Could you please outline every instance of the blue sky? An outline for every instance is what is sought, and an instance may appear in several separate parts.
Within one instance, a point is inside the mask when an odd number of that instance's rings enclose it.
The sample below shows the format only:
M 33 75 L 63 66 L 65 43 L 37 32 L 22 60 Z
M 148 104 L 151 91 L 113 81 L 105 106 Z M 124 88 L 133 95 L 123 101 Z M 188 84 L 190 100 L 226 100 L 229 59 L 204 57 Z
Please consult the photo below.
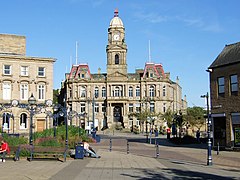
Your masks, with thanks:
M 240 1 L 236 0 L 128 0 L 20 0 L 0 1 L 0 33 L 23 35 L 27 37 L 27 56 L 48 57 L 56 58 L 57 60 L 54 66 L 54 88 L 59 88 L 62 80 L 64 80 L 64 72 L 69 71 L 71 55 L 75 64 L 75 42 L 79 41 L 78 52 L 78 63 L 89 63 L 91 73 L 96 73 L 100 66 L 102 72 L 106 72 L 106 57 L 107 31 L 114 12 L 115 8 L 119 8 L 119 16 L 122 20 L 124 24 L 126 32 L 126 42 L 128 46 L 128 53 L 127 58 L 128 68 L 128 72 L 135 72 L 135 68 L 144 68 L 145 62 L 148 61 L 148 42 L 151 41 L 151 58 L 153 62 L 163 64 L 164 72 L 171 72 L 171 79 L 175 81 L 178 75 L 183 91 L 183 95 L 187 96 L 188 106 L 205 106 L 205 101 L 199 97 L 209 91 L 209 82 L 208 73 L 205 71 L 223 49 L 225 45 L 240 41 Z

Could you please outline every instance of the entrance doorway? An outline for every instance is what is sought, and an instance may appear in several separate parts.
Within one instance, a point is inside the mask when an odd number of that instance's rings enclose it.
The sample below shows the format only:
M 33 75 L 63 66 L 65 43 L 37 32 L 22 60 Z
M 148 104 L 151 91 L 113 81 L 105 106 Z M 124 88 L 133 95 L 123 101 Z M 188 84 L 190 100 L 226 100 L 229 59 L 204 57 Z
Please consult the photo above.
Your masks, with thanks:
M 218 146 L 217 145 L 219 142 L 219 146 L 226 146 L 226 117 L 214 117 L 213 120 L 213 124 L 214 128 L 213 126 L 214 134 L 214 146 Z
M 114 104 L 113 113 L 113 122 L 116 123 L 121 123 L 122 127 L 124 127 L 123 120 L 122 109 L 123 105 L 121 104 L 116 104 L 115 106 Z

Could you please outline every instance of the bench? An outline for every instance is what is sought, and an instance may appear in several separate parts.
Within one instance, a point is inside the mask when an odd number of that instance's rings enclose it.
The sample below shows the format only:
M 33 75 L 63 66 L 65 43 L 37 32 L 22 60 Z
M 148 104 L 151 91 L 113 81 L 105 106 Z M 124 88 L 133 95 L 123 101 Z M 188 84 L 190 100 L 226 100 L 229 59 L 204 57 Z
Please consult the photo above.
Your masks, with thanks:
M 9 146 L 10 150 L 10 153 L 6 153 L 5 155 L 5 159 L 10 159 L 16 161 L 20 160 L 19 159 L 20 147 L 18 146 Z M 3 155 L 3 154 L 0 155 L 2 159 Z
M 66 147 L 57 147 L 39 146 L 32 146 L 30 152 L 30 157 L 27 159 L 30 161 L 35 160 L 56 160 L 63 161 L 59 158 L 62 157 L 63 157 L 64 161 L 63 159 L 64 163 L 66 161 L 67 149 Z

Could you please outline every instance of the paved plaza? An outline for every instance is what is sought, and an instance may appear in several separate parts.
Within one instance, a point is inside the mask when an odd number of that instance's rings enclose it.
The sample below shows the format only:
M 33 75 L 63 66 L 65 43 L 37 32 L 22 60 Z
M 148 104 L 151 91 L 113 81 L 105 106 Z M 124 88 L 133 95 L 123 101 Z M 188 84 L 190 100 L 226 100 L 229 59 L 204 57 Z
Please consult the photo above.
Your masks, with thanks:
M 102 135 L 101 143 L 93 144 L 93 146 L 101 157 L 100 159 L 89 158 L 79 159 L 76 160 L 68 158 L 67 162 L 53 161 L 35 161 L 29 162 L 25 159 L 16 162 L 9 160 L 6 162 L 0 164 L 0 179 L 20 179 L 24 180 L 31 179 L 50 179 L 57 180 L 66 179 L 70 180 L 74 179 L 91 180 L 96 180 L 100 179 L 105 180 L 109 179 L 124 180 L 137 179 L 141 180 L 146 179 L 227 179 L 240 179 L 240 152 L 235 152 L 221 151 L 218 156 L 215 151 L 212 151 L 213 159 L 213 166 L 206 166 L 207 156 L 207 150 L 201 147 L 205 145 L 199 145 L 199 147 L 191 146 L 176 146 L 168 142 L 164 136 L 156 140 L 160 144 L 159 148 L 160 152 L 159 157 L 156 157 L 156 148 L 155 144 L 146 143 L 142 136 L 136 135 L 128 135 L 126 136 L 114 134 L 115 135 Z M 129 149 L 129 153 L 127 153 L 127 140 L 128 138 Z M 110 152 L 110 138 L 112 143 L 112 147 Z

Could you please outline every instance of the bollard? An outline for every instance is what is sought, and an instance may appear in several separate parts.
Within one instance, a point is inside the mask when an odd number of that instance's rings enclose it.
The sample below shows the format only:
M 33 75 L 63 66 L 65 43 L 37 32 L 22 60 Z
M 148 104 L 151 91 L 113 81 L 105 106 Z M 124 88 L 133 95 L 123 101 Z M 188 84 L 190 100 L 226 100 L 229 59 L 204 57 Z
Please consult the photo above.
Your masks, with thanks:
M 156 138 L 155 137 L 155 147 L 157 144 Z
M 109 147 L 110 145 L 109 150 L 111 153 L 112 149 L 112 139 L 110 137 L 110 142 Z
M 159 156 L 159 145 L 157 143 L 156 148 L 156 158 L 160 157 Z
M 129 143 L 127 139 L 127 154 L 129 154 Z
M 217 155 L 219 155 L 219 141 L 217 144 Z

